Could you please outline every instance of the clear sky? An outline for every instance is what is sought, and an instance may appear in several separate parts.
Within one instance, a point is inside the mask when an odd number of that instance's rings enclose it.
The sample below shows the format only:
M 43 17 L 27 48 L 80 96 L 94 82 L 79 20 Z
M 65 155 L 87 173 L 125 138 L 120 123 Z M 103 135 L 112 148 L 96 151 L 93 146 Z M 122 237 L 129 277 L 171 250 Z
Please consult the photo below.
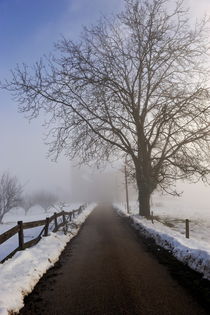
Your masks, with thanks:
M 45 53 L 53 48 L 53 43 L 59 39 L 61 34 L 69 37 L 74 38 L 80 33 L 81 26 L 93 23 L 99 18 L 101 14 L 110 14 L 111 11 L 115 12 L 120 8 L 121 0 L 0 0 L 0 40 L 1 46 L 0 50 L 1 56 L 1 66 L 6 71 L 17 62 L 30 61 Z
M 57 41 L 62 35 L 76 39 L 80 32 L 83 25 L 94 24 L 99 18 L 101 14 L 105 15 L 119 11 L 122 6 L 123 0 L 0 0 L 0 81 L 9 75 L 9 70 L 15 67 L 15 64 L 25 62 L 31 64 L 44 54 L 53 50 L 53 43 Z M 17 113 L 17 106 L 8 93 L 0 91 L 0 173 L 5 170 L 10 170 L 12 174 L 16 174 L 21 179 L 22 183 L 28 183 L 26 187 L 30 189 L 35 188 L 55 187 L 57 188 L 67 186 L 70 180 L 70 163 L 64 158 L 59 159 L 58 163 L 56 164 L 46 159 L 47 148 L 43 143 L 43 135 L 44 131 L 41 125 L 41 119 L 29 123 L 22 115 Z M 210 0 L 186 0 L 186 5 L 190 6 L 192 18 L 200 17 L 204 13 L 210 14 Z

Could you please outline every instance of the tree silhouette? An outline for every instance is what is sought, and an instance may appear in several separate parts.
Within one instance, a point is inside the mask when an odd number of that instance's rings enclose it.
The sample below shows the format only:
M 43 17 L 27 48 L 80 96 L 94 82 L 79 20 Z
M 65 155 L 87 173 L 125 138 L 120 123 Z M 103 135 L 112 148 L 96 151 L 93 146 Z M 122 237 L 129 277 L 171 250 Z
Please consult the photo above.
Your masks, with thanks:
M 64 150 L 71 159 L 78 157 L 82 163 L 127 157 L 137 183 L 141 214 L 148 217 L 150 213 L 150 198 L 153 191 L 159 187 L 170 193 L 176 193 L 173 188 L 175 180 L 185 178 L 191 180 L 205 179 L 209 172 L 209 136 L 210 128 L 209 85 L 208 81 L 209 71 L 209 44 L 206 18 L 192 26 L 189 21 L 188 13 L 183 7 L 182 1 L 178 1 L 173 9 L 167 9 L 168 0 L 139 1 L 127 0 L 123 11 L 112 19 L 103 18 L 96 26 L 84 29 L 80 41 L 75 42 L 64 38 L 56 44 L 58 54 L 43 58 L 31 68 L 25 65 L 19 66 L 14 70 L 12 79 L 3 86 L 11 91 L 20 105 L 20 110 L 31 118 L 37 117 L 43 109 L 48 115 L 49 134 L 52 136 L 49 151 L 56 157 Z

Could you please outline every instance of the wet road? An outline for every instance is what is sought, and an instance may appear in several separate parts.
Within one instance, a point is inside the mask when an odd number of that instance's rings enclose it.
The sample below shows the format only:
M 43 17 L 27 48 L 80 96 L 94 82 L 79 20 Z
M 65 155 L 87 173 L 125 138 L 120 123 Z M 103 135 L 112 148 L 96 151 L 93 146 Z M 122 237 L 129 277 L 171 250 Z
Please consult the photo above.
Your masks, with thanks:
M 78 236 L 67 246 L 58 264 L 48 272 L 36 287 L 32 294 L 26 300 L 26 305 L 19 314 L 54 315 L 100 315 L 125 315 L 150 314 L 157 315 L 162 314 L 179 315 L 183 314 L 196 315 L 207 314 L 177 282 L 172 279 L 166 267 L 159 264 L 155 258 L 150 253 L 146 252 L 144 246 L 137 235 L 131 227 L 109 207 L 98 207 L 92 212 Z

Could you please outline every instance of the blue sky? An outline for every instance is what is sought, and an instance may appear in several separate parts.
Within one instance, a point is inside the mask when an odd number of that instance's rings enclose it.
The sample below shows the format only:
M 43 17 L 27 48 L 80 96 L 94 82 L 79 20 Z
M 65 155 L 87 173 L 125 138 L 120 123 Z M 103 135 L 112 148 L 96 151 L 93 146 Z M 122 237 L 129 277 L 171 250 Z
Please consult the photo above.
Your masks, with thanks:
M 79 35 L 83 26 L 93 24 L 99 19 L 101 14 L 107 15 L 120 9 L 122 2 L 121 0 L 0 0 L 0 80 L 9 77 L 10 70 L 18 63 L 26 62 L 30 65 L 43 55 L 48 53 L 54 49 L 53 45 L 62 35 L 76 39 Z M 40 188 L 59 189 L 68 186 L 71 181 L 71 166 L 69 161 L 62 156 L 56 164 L 46 158 L 47 154 L 47 148 L 44 144 L 43 140 L 45 131 L 41 125 L 43 120 L 41 118 L 30 123 L 20 114 L 17 111 L 17 105 L 12 99 L 10 94 L 4 91 L 0 91 L 0 173 L 5 170 L 9 170 L 13 174 L 17 175 L 23 183 L 28 183 L 26 189 L 31 190 Z
M 101 14 L 106 15 L 119 11 L 122 6 L 123 0 L 0 0 L 0 81 L 9 75 L 10 69 L 14 68 L 17 63 L 25 62 L 31 64 L 44 54 L 53 50 L 53 43 L 57 41 L 61 35 L 75 39 L 79 36 L 82 26 L 93 24 L 100 18 Z M 60 158 L 57 164 L 53 163 L 46 159 L 47 149 L 43 142 L 43 135 L 44 131 L 41 125 L 42 119 L 35 120 L 29 123 L 21 114 L 17 113 L 17 106 L 8 93 L 0 90 L 0 173 L 5 170 L 10 170 L 12 174 L 16 174 L 23 183 L 28 182 L 28 189 L 49 187 L 57 189 L 68 185 L 71 177 L 71 167 L 69 162 L 64 158 Z M 206 12 L 210 14 L 210 0 L 186 0 L 186 4 L 191 8 L 192 17 L 196 18 Z
M 0 38 L 1 46 L 0 50 L 1 56 L 1 62 L 4 60 L 3 66 L 5 70 L 17 61 L 21 59 L 21 54 L 24 59 L 27 52 L 30 51 L 31 47 L 35 48 L 36 37 L 43 32 L 43 34 L 47 26 L 53 25 L 65 11 L 65 7 L 67 6 L 67 1 L 63 0 L 55 1 L 46 0 L 42 1 L 22 0 L 0 0 Z M 43 49 L 38 47 L 32 52 L 32 56 L 26 57 L 28 59 Z M 51 43 L 47 42 L 45 47 Z
M 17 62 L 27 61 L 29 62 L 34 60 L 53 48 L 53 43 L 59 39 L 61 35 L 69 36 L 75 38 L 79 34 L 82 25 L 93 23 L 98 19 L 101 13 L 105 15 L 120 8 L 121 0 L 115 0 L 111 1 L 101 0 L 54 0 L 0 0 L 0 55 L 1 59 L 0 64 L 5 72 Z

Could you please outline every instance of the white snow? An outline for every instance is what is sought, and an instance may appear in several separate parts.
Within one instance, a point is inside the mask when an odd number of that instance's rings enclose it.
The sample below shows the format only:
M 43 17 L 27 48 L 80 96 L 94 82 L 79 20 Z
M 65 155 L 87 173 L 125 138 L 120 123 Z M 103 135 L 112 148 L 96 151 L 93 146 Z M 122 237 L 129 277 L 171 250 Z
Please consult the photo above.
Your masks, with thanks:
M 49 209 L 46 213 L 43 208 L 37 205 L 32 207 L 26 215 L 22 208 L 15 208 L 13 209 L 3 217 L 3 224 L 0 224 L 0 234 L 1 234 L 18 224 L 17 221 L 29 222 L 32 221 L 42 220 L 53 215 L 54 213 L 59 211 L 59 208 L 56 206 L 57 210 L 54 208 Z M 18 245 L 18 233 L 11 238 L 2 244 L 0 246 L 0 261 L 2 260 L 15 249 Z M 43 227 L 37 227 L 30 229 L 24 230 L 24 238 L 25 242 L 26 242 L 38 236 L 41 231 Z M 63 210 L 70 211 L 74 209 L 78 209 L 82 203 L 73 203 L 75 204 L 70 204 L 66 206 Z
M 210 225 L 210 218 L 208 215 L 208 211 L 201 213 L 200 209 L 186 208 L 182 209 L 178 209 L 169 204 L 164 207 L 163 204 L 158 207 L 153 206 L 152 209 L 160 221 L 154 220 L 154 224 L 150 221 L 138 215 L 137 204 L 131 204 L 131 214 L 126 214 L 125 205 L 119 204 L 114 205 L 119 211 L 121 215 L 129 216 L 135 228 L 137 229 L 147 237 L 151 237 L 155 240 L 156 244 L 168 250 L 180 261 L 187 265 L 194 270 L 203 274 L 203 277 L 210 280 Z M 184 218 L 190 219 L 190 237 L 188 240 L 185 236 L 185 223 Z M 163 223 L 170 223 L 174 226 L 168 226 Z
M 0 264 L 0 315 L 6 315 L 12 312 L 17 312 L 24 306 L 23 301 L 25 295 L 29 294 L 42 276 L 49 268 L 53 266 L 58 259 L 62 251 L 71 238 L 77 234 L 81 225 L 95 207 L 95 203 L 87 206 L 83 212 L 72 221 L 77 224 L 78 228 L 71 229 L 71 233 L 65 235 L 61 232 L 56 233 L 52 233 L 52 231 L 48 237 L 43 237 L 41 241 L 35 246 L 25 250 L 16 253 L 11 259 L 7 260 L 4 264 Z

